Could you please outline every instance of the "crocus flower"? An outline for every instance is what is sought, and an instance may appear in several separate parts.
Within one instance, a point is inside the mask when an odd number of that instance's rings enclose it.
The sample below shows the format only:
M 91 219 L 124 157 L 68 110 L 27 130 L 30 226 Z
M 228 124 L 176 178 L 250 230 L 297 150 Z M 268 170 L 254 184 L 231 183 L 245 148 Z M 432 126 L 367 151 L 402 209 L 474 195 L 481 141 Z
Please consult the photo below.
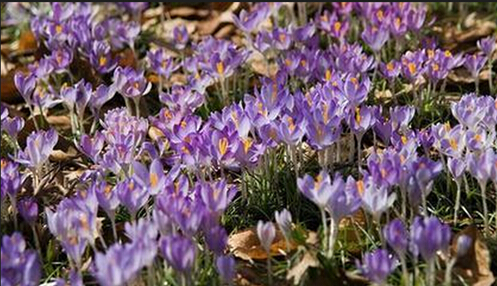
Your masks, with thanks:
M 408 130 L 410 121 L 413 119 L 415 113 L 415 109 L 411 106 L 396 106 L 390 109 L 390 113 L 392 128 L 395 132 L 400 130 L 403 134 L 404 133 Z
M 177 49 L 181 50 L 185 48 L 187 43 L 188 43 L 189 37 L 189 35 L 187 29 L 185 25 L 178 25 L 180 26 L 176 26 L 173 30 L 173 36 L 175 45 Z
M 331 180 L 329 175 L 326 171 L 322 170 L 315 179 L 307 174 L 302 178 L 297 178 L 297 184 L 300 191 L 309 199 L 314 202 L 317 206 L 321 208 L 325 208 L 332 194 L 331 191 Z
M 217 225 L 205 231 L 205 240 L 210 250 L 217 255 L 222 255 L 227 245 L 228 240 L 228 236 L 226 230 L 221 226 Z
M 101 154 L 100 154 L 104 145 L 104 142 L 105 138 L 103 134 L 101 132 L 97 131 L 94 136 L 93 138 L 86 134 L 83 134 L 80 139 L 79 149 L 95 163 L 99 161 Z
M 125 232 L 127 236 L 131 239 L 135 252 L 134 258 L 139 261 L 140 268 L 144 266 L 151 266 L 157 254 L 158 249 L 157 244 L 158 229 L 154 221 L 147 218 L 142 218 L 137 221 L 133 223 L 126 222 L 125 227 Z
M 116 185 L 117 194 L 121 204 L 125 206 L 134 217 L 139 209 L 144 206 L 148 199 L 151 194 L 144 188 L 140 187 L 139 183 L 133 178 L 129 178 L 124 180 Z
M 275 230 L 274 226 L 272 222 L 264 222 L 260 220 L 259 219 L 257 226 L 257 234 L 262 247 L 268 253 L 270 253 L 271 246 L 275 237 Z
M 451 230 L 449 226 L 443 223 L 436 217 L 424 217 L 426 218 L 416 217 L 411 227 L 411 250 L 415 256 L 419 254 L 427 261 L 431 261 L 439 250 L 444 251 L 448 249 L 451 236 Z
M 93 183 L 90 188 L 94 188 L 96 197 L 98 201 L 99 206 L 107 213 L 112 220 L 114 219 L 114 213 L 119 205 L 119 201 L 116 188 L 114 188 L 104 180 L 100 180 Z
M 476 98 L 476 94 L 472 93 L 463 95 L 459 101 L 451 103 L 451 107 L 452 115 L 463 125 L 473 130 L 484 118 L 486 114 L 485 110 L 487 106 L 483 106 L 477 102 Z
M 2 236 L 1 253 L 1 281 L 2 285 L 11 285 L 34 286 L 39 285 L 41 276 L 41 265 L 36 253 L 34 250 L 26 249 L 26 242 L 20 233 L 16 232 L 9 236 Z
M 468 252 L 472 246 L 473 244 L 473 239 L 469 236 L 464 234 L 457 236 L 456 245 L 456 256 L 459 258 L 464 257 Z
M 235 270 L 236 263 L 235 259 L 230 255 L 225 255 L 223 256 L 218 256 L 216 259 L 216 268 L 223 281 L 230 283 L 235 277 L 236 275 L 236 268 Z
M 18 164 L 3 158 L 1 160 L 1 186 L 2 192 L 6 193 L 11 198 L 13 205 L 16 198 L 17 194 L 20 189 L 22 181 L 22 178 L 18 170 Z
M 350 112 L 348 119 L 349 126 L 354 134 L 357 134 L 362 137 L 362 135 L 373 126 L 375 122 L 375 118 L 373 112 L 373 108 L 368 106 L 364 106 L 360 107 L 356 107 L 355 112 Z
M 140 269 L 139 260 L 135 258 L 136 251 L 132 244 L 122 244 L 116 243 L 108 248 L 105 254 L 98 252 L 95 255 L 95 276 L 101 285 L 106 286 L 117 286 L 125 284 L 137 276 Z
M 28 104 L 32 104 L 32 94 L 35 88 L 36 84 L 36 78 L 33 74 L 25 75 L 19 72 L 15 74 L 14 79 L 14 83 L 17 89 L 20 94 Z
M 370 87 L 370 81 L 369 77 L 362 78 L 361 80 L 348 74 L 343 83 L 344 84 L 338 84 L 337 88 L 338 88 L 340 96 L 347 100 L 350 105 L 356 107 L 354 106 L 358 106 L 363 102 L 364 102 L 368 94 Z
M 174 63 L 174 58 L 166 54 L 165 49 L 159 49 L 155 51 L 151 51 L 147 52 L 147 57 L 151 67 L 156 73 L 168 79 L 174 71 L 178 69 L 180 66 Z
M 101 74 L 105 74 L 110 72 L 116 67 L 118 62 L 117 59 L 112 57 L 110 45 L 104 41 L 95 41 L 92 43 L 91 52 L 89 58 L 90 63 L 96 71 Z
M 189 273 L 192 269 L 194 265 L 196 254 L 196 247 L 191 240 L 185 237 L 178 235 L 172 235 L 163 237 L 160 241 L 160 247 L 163 256 L 167 262 L 171 267 L 177 271 L 184 273 Z
M 159 159 L 154 159 L 150 165 L 150 171 L 142 164 L 136 161 L 132 163 L 134 172 L 133 177 L 138 184 L 143 188 L 147 189 L 148 192 L 152 195 L 156 195 L 165 188 L 166 181 L 166 177 L 164 173 L 163 166 Z
M 383 236 L 386 240 L 388 244 L 398 255 L 402 255 L 406 252 L 408 245 L 408 241 L 409 235 L 404 224 L 400 219 L 396 218 L 383 228 Z
M 332 217 L 337 223 L 341 221 L 341 219 L 347 216 L 354 214 L 361 206 L 362 202 L 358 188 L 358 183 L 350 176 L 348 177 L 346 182 L 344 183 L 340 175 L 335 178 L 332 187 L 332 194 L 328 203 L 327 209 L 329 210 Z
M 241 30 L 246 33 L 250 33 L 251 32 L 260 24 L 263 19 L 264 14 L 259 12 L 259 11 L 248 12 L 244 9 L 243 8 L 240 12 L 239 16 L 233 15 L 233 20 L 235 25 Z
M 478 48 L 489 58 L 491 59 L 492 54 L 496 47 L 496 37 L 494 36 L 488 36 L 488 37 L 478 40 L 477 43 Z
M 107 86 L 103 84 L 100 84 L 95 90 L 92 94 L 89 103 L 93 113 L 95 117 L 98 117 L 99 114 L 98 114 L 102 106 L 107 102 L 114 97 L 116 91 L 115 86 L 116 85 Z
M 2 129 L 6 131 L 9 136 L 13 138 L 14 141 L 17 141 L 17 137 L 18 133 L 22 130 L 25 124 L 25 122 L 23 118 L 16 116 L 13 118 L 7 117 L 6 119 L 2 121 L 2 126 L 1 124 Z
M 47 223 L 51 233 L 60 241 L 65 251 L 72 261 L 76 263 L 77 266 L 81 266 L 82 261 L 82 257 L 88 243 L 94 243 L 94 239 L 98 235 L 96 219 L 96 211 L 92 212 L 90 208 L 79 198 L 65 198 L 57 207 L 56 213 L 47 208 L 44 209 L 47 216 Z
M 383 285 L 386 281 L 389 275 L 395 270 L 398 265 L 398 260 L 391 254 L 387 250 L 381 249 L 376 250 L 365 254 L 362 260 L 362 263 L 356 261 L 357 268 L 361 270 L 362 274 L 372 282 L 376 283 L 379 285 Z
M 380 27 L 374 26 L 367 26 L 365 30 L 362 32 L 361 37 L 368 46 L 376 53 L 380 51 L 384 44 L 388 41 L 389 37 L 389 31 L 385 28 L 381 26 Z
M 379 64 L 380 71 L 382 75 L 390 81 L 394 81 L 398 76 L 400 73 L 400 68 L 401 66 L 399 62 L 395 60 L 393 60 L 386 64 L 384 63 L 383 62 Z
M 471 74 L 473 78 L 476 78 L 483 67 L 487 59 L 488 58 L 480 54 L 474 54 L 472 55 L 466 55 L 464 58 L 464 65 L 466 68 Z
M 362 200 L 364 209 L 370 213 L 377 221 L 386 210 L 392 205 L 396 198 L 395 192 L 389 195 L 387 189 L 383 186 L 375 184 L 372 177 L 366 173 L 362 181 L 358 181 L 358 185 L 359 193 L 362 193 Z
M 461 179 L 463 174 L 467 167 L 466 165 L 466 161 L 462 159 L 449 157 L 447 160 L 447 166 L 449 171 L 452 176 L 456 181 Z
M 58 140 L 58 133 L 53 128 L 48 131 L 41 130 L 37 132 L 33 131 L 26 139 L 26 147 L 24 151 L 20 151 L 18 155 L 17 161 L 22 164 L 34 169 L 38 169 L 47 161 L 49 156 L 53 150 Z
M 126 97 L 132 98 L 136 98 L 142 96 L 146 94 L 150 91 L 151 87 L 151 83 L 147 81 L 144 76 L 143 71 L 136 71 L 131 67 L 127 67 L 123 69 L 122 67 L 117 67 L 114 72 L 114 81 L 119 92 L 121 94 Z
M 221 214 L 227 207 L 233 198 L 237 191 L 237 189 L 235 185 L 229 186 L 224 178 L 214 183 L 204 183 L 200 185 L 201 189 L 200 194 L 202 200 L 208 209 L 219 214 Z
M 38 205 L 35 199 L 31 197 L 27 197 L 19 201 L 18 207 L 19 209 L 19 213 L 28 224 L 34 224 L 37 219 L 38 215 Z
M 291 214 L 287 209 L 283 209 L 281 212 L 275 211 L 275 219 L 280 229 L 286 238 L 289 239 L 290 237 L 291 232 L 292 218 Z
M 469 153 L 467 156 L 467 165 L 468 169 L 472 176 L 476 178 L 481 185 L 485 185 L 491 177 L 494 169 L 496 168 L 495 163 L 495 159 L 496 155 L 492 148 L 489 148 L 484 151 L 480 153 Z
M 65 48 L 59 48 L 59 49 L 52 51 L 52 53 L 48 59 L 52 60 L 52 65 L 54 69 L 54 72 L 58 73 L 62 73 L 65 72 L 68 67 L 69 66 L 73 59 L 73 54 L 72 50 Z

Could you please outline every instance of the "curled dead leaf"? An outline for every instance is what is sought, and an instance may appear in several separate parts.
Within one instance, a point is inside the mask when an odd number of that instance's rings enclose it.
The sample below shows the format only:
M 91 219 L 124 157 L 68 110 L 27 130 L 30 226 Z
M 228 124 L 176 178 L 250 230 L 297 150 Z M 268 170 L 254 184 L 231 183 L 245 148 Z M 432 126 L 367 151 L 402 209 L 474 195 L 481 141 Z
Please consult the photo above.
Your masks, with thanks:
M 18 49 L 18 51 L 33 51 L 37 49 L 37 42 L 35 37 L 33 33 L 29 30 L 24 30 L 20 35 Z
M 246 230 L 236 233 L 230 236 L 228 240 L 228 245 L 233 255 L 241 259 L 250 261 L 251 260 L 260 260 L 267 259 L 267 253 L 262 247 L 258 238 L 255 228 L 251 228 Z M 278 229 L 274 240 L 271 246 L 270 253 L 271 256 L 280 256 L 284 253 L 281 251 L 286 252 L 286 243 L 283 235 L 279 229 Z M 289 244 L 290 252 L 296 248 L 296 244 L 292 241 L 290 241 Z
M 483 240 L 479 231 L 475 225 L 470 225 L 454 236 L 454 238 L 451 247 L 452 254 L 455 255 L 458 236 L 465 235 L 470 237 L 473 242 L 467 253 L 458 259 L 454 268 L 454 272 L 464 278 L 471 285 L 486 286 L 490 286 L 495 280 L 494 276 L 490 268 L 491 257 L 487 246 Z
M 288 270 L 286 278 L 288 280 L 293 280 L 294 285 L 298 285 L 305 274 L 308 268 L 314 267 L 318 267 L 320 264 L 318 260 L 315 255 L 308 251 L 307 251 L 302 258 L 298 263 Z

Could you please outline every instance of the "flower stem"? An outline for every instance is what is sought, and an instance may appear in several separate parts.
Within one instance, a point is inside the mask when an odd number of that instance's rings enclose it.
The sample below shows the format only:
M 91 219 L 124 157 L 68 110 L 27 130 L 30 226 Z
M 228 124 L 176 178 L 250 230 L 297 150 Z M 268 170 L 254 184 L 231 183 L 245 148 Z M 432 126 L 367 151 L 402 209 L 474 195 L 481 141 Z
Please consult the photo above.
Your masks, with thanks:
M 328 241 L 327 257 L 329 258 L 333 257 L 334 249 L 335 239 L 337 232 L 337 223 L 333 217 L 330 217 L 330 225 Z
M 484 230 L 485 237 L 486 236 L 490 235 L 489 234 L 488 213 L 487 201 L 486 188 L 486 182 L 480 181 L 480 186 L 482 194 L 483 210 Z
M 267 260 L 267 269 L 268 281 L 268 285 L 272 285 L 273 283 L 272 278 L 272 274 L 271 259 L 270 252 L 268 252 L 267 255 L 268 255 Z
M 37 250 L 39 257 L 40 261 L 41 260 L 42 262 L 43 258 L 41 250 L 41 246 L 39 240 L 38 234 L 35 228 L 34 222 L 32 225 L 31 223 L 31 228 L 33 233 L 33 237 L 35 244 L 35 246 Z
M 435 259 L 431 259 L 428 263 L 428 267 L 426 270 L 427 285 L 430 286 L 434 286 L 435 284 Z
M 327 247 L 328 243 L 327 242 L 329 238 L 328 237 L 328 227 L 326 221 L 326 214 L 324 208 L 320 208 L 321 216 L 322 221 L 324 238 L 323 240 L 323 244 L 325 252 L 326 254 L 327 252 Z
M 489 85 L 489 93 L 492 94 L 493 94 L 493 89 L 492 72 L 492 61 L 489 57 L 488 65 L 489 73 L 488 77 Z
M 457 189 L 456 194 L 456 199 L 454 209 L 454 225 L 458 224 L 457 223 L 458 216 L 458 212 L 460 207 L 461 187 L 461 184 L 460 179 L 457 179 L 455 180 Z

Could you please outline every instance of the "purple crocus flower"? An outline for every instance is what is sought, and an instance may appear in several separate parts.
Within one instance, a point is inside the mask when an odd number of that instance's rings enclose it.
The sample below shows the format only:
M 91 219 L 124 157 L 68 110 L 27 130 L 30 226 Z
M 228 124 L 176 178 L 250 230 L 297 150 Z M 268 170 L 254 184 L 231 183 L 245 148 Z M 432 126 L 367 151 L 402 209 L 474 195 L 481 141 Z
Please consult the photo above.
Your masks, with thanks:
M 130 281 L 137 276 L 141 267 L 138 259 L 135 258 L 136 251 L 133 244 L 124 244 L 116 243 L 108 248 L 105 254 L 99 252 L 95 253 L 95 276 L 100 284 L 104 286 L 116 286 L 123 285 Z
M 389 30 L 382 26 L 378 27 L 374 26 L 367 26 L 365 30 L 362 32 L 361 37 L 368 46 L 376 53 L 380 51 L 384 44 L 388 41 L 389 37 Z
M 2 285 L 11 285 L 34 286 L 39 285 L 41 276 L 41 267 L 39 259 L 35 251 L 34 250 L 26 249 L 26 242 L 20 233 L 16 232 L 9 236 L 2 236 L 1 253 L 1 281 Z
M 98 205 L 106 212 L 109 217 L 113 220 L 115 211 L 119 205 L 119 199 L 117 193 L 117 189 L 109 184 L 103 180 L 92 183 L 90 188 L 94 188 L 95 194 L 98 201 Z
M 223 281 L 230 283 L 235 278 L 236 274 L 236 262 L 232 255 L 225 255 L 223 256 L 218 256 L 216 259 L 216 268 L 219 274 Z
M 272 222 L 264 222 L 260 220 L 259 219 L 257 226 L 257 234 L 262 247 L 268 253 L 270 253 L 271 246 L 276 235 L 275 228 Z
M 95 90 L 92 94 L 89 103 L 91 108 L 94 115 L 94 116 L 98 117 L 98 114 L 102 106 L 107 102 L 114 97 L 116 90 L 114 85 L 108 86 L 101 84 Z
M 2 129 L 6 131 L 9 136 L 13 138 L 14 141 L 17 141 L 17 136 L 20 131 L 24 128 L 25 122 L 23 118 L 16 116 L 13 118 L 8 117 L 4 120 L 2 120 L 2 124 L 1 125 Z
M 173 37 L 175 45 L 175 47 L 179 50 L 185 49 L 187 42 L 188 44 L 189 36 L 187 29 L 185 25 L 178 25 L 180 26 L 176 26 L 173 30 Z
M 233 20 L 235 25 L 241 30 L 246 33 L 249 33 L 256 29 L 258 25 L 262 22 L 264 15 L 265 14 L 258 11 L 248 12 L 244 9 L 243 8 L 240 12 L 239 16 L 233 15 Z
M 65 279 L 61 278 L 57 278 L 55 282 L 55 286 L 68 286 L 66 285 L 75 286 L 84 286 L 83 281 L 82 275 L 76 270 L 75 269 L 71 269 L 69 273 L 69 279 L 67 282 Z
M 165 49 L 159 49 L 155 51 L 151 51 L 147 52 L 147 57 L 151 67 L 158 74 L 168 79 L 174 71 L 178 69 L 180 66 L 174 63 L 174 58 L 166 54 Z
M 281 212 L 275 211 L 275 219 L 281 231 L 288 240 L 290 237 L 292 226 L 292 218 L 291 214 L 287 209 L 283 209 Z
M 473 244 L 473 239 L 469 236 L 465 234 L 462 234 L 458 236 L 456 242 L 456 256 L 459 258 L 461 258 L 465 256 L 471 248 Z
M 388 189 L 384 186 L 375 184 L 373 177 L 365 173 L 364 177 L 362 181 L 358 181 L 358 188 L 359 192 L 362 196 L 363 208 L 373 216 L 377 220 L 379 220 L 382 214 L 392 205 L 396 198 L 396 193 L 388 194 Z
M 399 62 L 395 60 L 392 60 L 386 64 L 384 63 L 380 63 L 379 66 L 380 73 L 391 82 L 395 80 L 399 75 L 401 66 Z
M 26 147 L 24 151 L 19 151 L 17 161 L 22 164 L 34 169 L 38 169 L 47 161 L 49 156 L 53 150 L 58 140 L 58 134 L 56 130 L 52 128 L 48 131 L 41 130 L 37 132 L 33 131 L 26 139 Z
M 114 72 L 114 80 L 117 89 L 123 96 L 131 98 L 136 98 L 142 96 L 146 94 L 150 91 L 151 87 L 151 83 L 147 81 L 144 75 L 143 71 L 136 71 L 131 67 L 127 67 L 123 69 L 122 67 L 117 67 Z
M 398 260 L 391 254 L 386 250 L 382 249 L 378 249 L 374 251 L 367 253 L 363 256 L 362 263 L 356 261 L 357 268 L 361 270 L 362 274 L 372 282 L 376 283 L 379 285 L 383 285 L 386 281 L 389 275 L 395 270 L 398 265 Z
M 409 128 L 409 124 L 412 119 L 413 119 L 415 112 L 415 108 L 411 106 L 396 106 L 390 109 L 390 113 L 392 128 L 395 131 L 401 131 L 401 133 L 405 133 Z
M 116 67 L 118 62 L 117 59 L 112 57 L 110 45 L 104 41 L 94 41 L 91 47 L 91 51 L 89 56 L 89 60 L 94 69 L 101 74 L 105 74 L 110 72 Z
M 329 175 L 326 171 L 322 170 L 315 179 L 307 174 L 302 178 L 297 178 L 297 184 L 300 191 L 309 199 L 313 202 L 320 208 L 324 209 L 327 205 L 332 194 L 331 191 L 331 180 Z
M 328 204 L 327 208 L 337 224 L 345 217 L 353 214 L 361 207 L 362 201 L 358 190 L 357 183 L 350 175 L 345 183 L 342 178 L 339 174 L 334 180 L 332 187 L 332 193 L 330 198 Z
M 418 253 L 427 261 L 431 261 L 435 258 L 436 254 L 439 250 L 446 251 L 449 246 L 451 235 L 451 230 L 449 226 L 443 223 L 435 216 L 422 218 L 420 217 L 416 217 L 411 227 L 411 250 L 416 257 Z
M 466 165 L 466 161 L 460 158 L 455 158 L 449 157 L 447 162 L 447 166 L 449 171 L 452 176 L 456 181 L 461 179 L 467 167 Z
M 189 273 L 192 269 L 194 265 L 196 254 L 196 247 L 191 240 L 185 237 L 178 235 L 171 235 L 163 237 L 160 241 L 160 247 L 163 256 L 169 265 L 177 271 L 184 273 Z
M 83 134 L 80 139 L 80 142 L 79 149 L 95 163 L 99 161 L 101 154 L 100 154 L 104 145 L 105 138 L 103 134 L 101 132 L 97 131 L 94 136 L 93 138 L 86 134 Z
M 18 208 L 19 208 L 19 212 L 20 214 L 27 223 L 31 225 L 35 223 L 37 219 L 38 215 L 38 205 L 35 199 L 31 197 L 27 197 L 19 201 Z
M 36 78 L 33 74 L 25 75 L 19 72 L 15 74 L 14 79 L 14 83 L 17 89 L 20 94 L 28 104 L 32 104 L 32 95 L 36 85 Z
M 481 185 L 486 185 L 489 179 L 493 179 L 492 174 L 496 172 L 492 169 L 496 169 L 495 163 L 495 159 L 496 155 L 492 148 L 488 148 L 480 153 L 469 153 L 467 156 L 467 167 L 472 176 L 476 178 Z
M 1 185 L 2 193 L 9 195 L 10 198 L 13 205 L 15 205 L 16 198 L 17 194 L 20 189 L 22 181 L 22 178 L 18 170 L 18 164 L 3 158 L 1 160 Z
M 85 202 L 78 198 L 65 198 L 57 207 L 56 213 L 47 208 L 44 209 L 47 216 L 47 223 L 51 233 L 59 240 L 68 256 L 79 268 L 82 264 L 82 257 L 88 243 L 94 243 L 94 240 L 97 235 L 96 211 L 93 213 L 85 203 Z
M 375 118 L 373 112 L 373 107 L 365 106 L 355 108 L 355 113 L 350 112 L 348 123 L 353 133 L 361 136 L 375 124 Z
M 59 48 L 59 49 L 52 51 L 51 55 L 48 59 L 52 60 L 52 65 L 56 73 L 61 73 L 65 72 L 71 63 L 73 59 L 73 54 L 72 50 L 65 48 Z
M 133 178 L 129 178 L 124 180 L 116 185 L 117 194 L 121 204 L 125 206 L 129 211 L 132 215 L 134 217 L 140 208 L 145 205 L 149 197 L 150 193 L 144 188 L 140 187 L 139 183 Z
M 226 208 L 233 198 L 237 191 L 237 187 L 233 185 L 231 186 L 227 185 L 226 179 L 222 179 L 214 183 L 204 183 L 200 185 L 200 195 L 202 200 L 208 209 L 214 212 L 219 214 L 223 213 Z
M 137 221 L 133 223 L 126 222 L 125 227 L 125 233 L 130 239 L 135 250 L 135 254 L 134 256 L 139 262 L 140 268 L 144 266 L 151 266 L 157 254 L 158 247 L 157 246 L 158 228 L 155 223 L 151 220 L 147 218 L 142 218 Z
M 494 36 L 488 36 L 488 37 L 478 40 L 477 43 L 478 48 L 489 58 L 491 59 L 492 54 L 496 47 L 496 37 Z
M 342 84 L 339 83 L 337 86 L 338 94 L 346 100 L 352 106 L 359 106 L 366 99 L 369 92 L 370 86 L 370 81 L 369 77 L 362 78 L 359 82 L 358 78 L 351 76 L 353 75 L 348 75 Z
M 486 61 L 487 61 L 487 57 L 483 55 L 479 54 L 475 54 L 471 55 L 466 55 L 464 58 L 464 65 L 466 68 L 471 74 L 473 78 L 476 78 L 484 66 Z
M 228 236 L 226 230 L 221 226 L 217 225 L 217 226 L 212 227 L 205 231 L 205 240 L 210 250 L 217 255 L 222 255 L 224 251 L 226 248 L 228 240 Z
M 149 170 L 142 164 L 136 161 L 132 163 L 134 171 L 133 177 L 138 184 L 143 188 L 147 189 L 151 195 L 156 195 L 161 192 L 164 188 L 166 183 L 166 177 L 164 173 L 163 166 L 159 159 L 154 159 L 151 164 Z
M 408 241 L 409 235 L 407 230 L 404 224 L 400 219 L 396 218 L 383 228 L 383 236 L 386 240 L 389 246 L 399 255 L 404 255 L 407 249 L 408 245 Z

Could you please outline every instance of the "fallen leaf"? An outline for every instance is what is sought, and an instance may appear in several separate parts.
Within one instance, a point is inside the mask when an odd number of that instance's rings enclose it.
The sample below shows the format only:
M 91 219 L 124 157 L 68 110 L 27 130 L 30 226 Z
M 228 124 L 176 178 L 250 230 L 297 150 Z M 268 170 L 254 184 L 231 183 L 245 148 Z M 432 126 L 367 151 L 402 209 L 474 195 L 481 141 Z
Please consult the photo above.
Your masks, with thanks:
M 228 240 L 228 245 L 233 255 L 241 259 L 250 261 L 255 259 L 256 260 L 260 260 L 267 259 L 267 253 L 262 247 L 258 238 L 255 228 L 252 228 L 239 232 L 230 236 Z M 283 235 L 279 229 L 277 229 L 275 238 L 271 246 L 270 253 L 271 256 L 280 256 L 284 253 L 281 251 L 286 252 L 286 243 Z M 289 245 L 290 250 L 294 250 L 296 246 L 294 242 L 290 240 Z
M 69 161 L 77 157 L 78 157 L 77 152 L 71 145 L 66 152 L 61 150 L 53 150 L 51 154 L 50 153 L 49 158 L 51 161 L 60 162 L 64 162 Z
M 19 40 L 18 51 L 32 51 L 37 49 L 37 42 L 35 37 L 31 30 L 24 30 L 20 35 Z
M 48 123 L 52 126 L 58 129 L 67 130 L 71 130 L 71 121 L 68 115 L 50 115 L 46 117 Z
M 455 235 L 451 247 L 451 254 L 455 256 L 457 240 L 459 236 L 464 235 L 471 237 L 473 243 L 466 254 L 458 259 L 454 268 L 454 272 L 464 278 L 469 283 L 474 286 L 476 285 L 481 286 L 490 286 L 495 280 L 494 276 L 490 268 L 490 261 L 491 263 L 490 253 L 486 245 L 483 241 L 479 231 L 475 225 L 470 225 Z
M 306 252 L 302 258 L 298 263 L 288 270 L 286 277 L 287 280 L 293 280 L 294 285 L 298 285 L 306 272 L 308 268 L 315 267 L 319 267 L 320 264 L 317 258 L 310 251 L 306 251 Z

